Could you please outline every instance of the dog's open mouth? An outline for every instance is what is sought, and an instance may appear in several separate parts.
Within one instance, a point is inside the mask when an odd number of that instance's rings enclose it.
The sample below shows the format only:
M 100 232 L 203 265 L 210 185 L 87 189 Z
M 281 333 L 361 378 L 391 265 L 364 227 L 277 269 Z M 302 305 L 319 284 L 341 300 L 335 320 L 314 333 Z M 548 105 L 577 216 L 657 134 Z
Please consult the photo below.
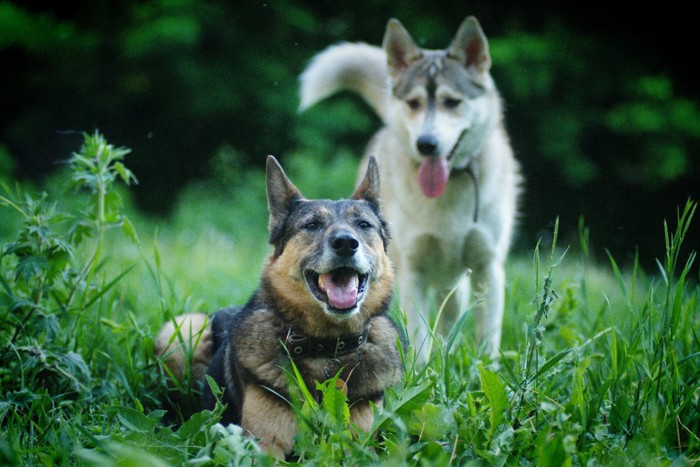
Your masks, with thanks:
M 468 131 L 465 129 L 460 134 L 455 144 L 447 155 L 424 156 L 418 170 L 418 178 L 419 184 L 425 196 L 432 198 L 438 198 L 444 195 L 450 174 L 450 165 L 455 154 L 459 149 L 461 143 Z
M 333 312 L 344 313 L 353 310 L 357 305 L 364 293 L 368 275 L 360 273 L 354 269 L 349 267 L 342 267 L 323 274 L 308 270 L 305 275 L 308 287 L 317 299 L 325 303 Z

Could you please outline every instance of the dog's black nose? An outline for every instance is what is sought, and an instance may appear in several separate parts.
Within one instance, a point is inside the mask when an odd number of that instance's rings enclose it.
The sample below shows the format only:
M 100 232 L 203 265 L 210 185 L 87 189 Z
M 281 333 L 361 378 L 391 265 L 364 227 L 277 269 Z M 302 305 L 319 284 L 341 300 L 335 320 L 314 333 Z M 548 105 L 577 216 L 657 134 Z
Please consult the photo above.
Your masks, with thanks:
M 420 153 L 425 156 L 436 156 L 438 152 L 438 141 L 434 136 L 430 135 L 423 135 L 418 138 L 417 143 L 417 147 Z
M 346 257 L 353 256 L 357 252 L 359 245 L 358 240 L 352 235 L 348 233 L 340 233 L 331 238 L 331 247 L 336 254 L 340 256 Z

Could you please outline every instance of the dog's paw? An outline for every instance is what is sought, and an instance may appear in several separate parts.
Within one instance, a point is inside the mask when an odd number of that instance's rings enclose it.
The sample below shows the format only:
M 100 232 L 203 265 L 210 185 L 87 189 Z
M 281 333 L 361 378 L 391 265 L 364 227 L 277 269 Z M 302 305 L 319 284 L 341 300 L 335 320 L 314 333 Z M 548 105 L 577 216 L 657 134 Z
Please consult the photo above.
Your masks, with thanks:
M 193 380 L 203 377 L 206 372 L 213 353 L 213 340 L 209 316 L 201 313 L 181 315 L 172 320 L 165 323 L 155 340 L 155 354 L 161 357 L 175 379 L 181 380 L 187 372 L 188 364 Z

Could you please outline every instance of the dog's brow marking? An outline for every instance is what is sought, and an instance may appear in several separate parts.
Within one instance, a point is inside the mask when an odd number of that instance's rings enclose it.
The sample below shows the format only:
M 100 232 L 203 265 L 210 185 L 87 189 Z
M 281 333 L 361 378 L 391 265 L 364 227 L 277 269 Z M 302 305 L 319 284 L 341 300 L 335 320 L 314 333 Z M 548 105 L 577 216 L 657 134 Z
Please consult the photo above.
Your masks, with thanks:
M 427 80 L 426 87 L 428 94 L 429 105 L 431 102 L 433 105 L 436 97 L 437 85 L 437 78 L 444 66 L 443 59 L 442 57 L 434 57 L 427 65 Z
M 428 71 L 428 75 L 430 79 L 435 79 L 435 78 L 437 75 L 437 64 L 436 62 L 432 62 L 430 66 Z
M 429 63 L 427 73 L 428 78 L 433 80 L 437 78 L 438 74 L 440 73 L 444 66 L 443 59 L 442 57 L 436 57 Z

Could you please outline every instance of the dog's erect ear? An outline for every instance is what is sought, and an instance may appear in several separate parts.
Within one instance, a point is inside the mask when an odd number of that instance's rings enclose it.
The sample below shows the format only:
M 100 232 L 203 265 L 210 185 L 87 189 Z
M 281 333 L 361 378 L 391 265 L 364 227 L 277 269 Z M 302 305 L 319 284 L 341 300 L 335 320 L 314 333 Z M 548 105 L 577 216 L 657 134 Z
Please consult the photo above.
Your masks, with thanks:
M 370 156 L 365 176 L 353 194 L 351 199 L 356 200 L 364 200 L 370 203 L 375 210 L 379 211 L 380 186 L 378 166 L 375 156 Z
M 390 74 L 393 77 L 402 72 L 415 61 L 421 58 L 422 54 L 421 50 L 417 46 L 407 31 L 399 21 L 395 19 L 389 19 L 383 41 L 383 45 L 387 58 L 387 63 Z
M 280 229 L 281 229 L 287 216 L 288 216 L 294 201 L 304 199 L 299 191 L 291 182 L 274 156 L 268 156 L 266 164 L 266 177 L 268 208 L 270 216 L 269 219 L 269 229 L 272 239 L 277 237 Z
M 485 73 L 490 69 L 491 61 L 486 37 L 478 21 L 475 17 L 470 16 L 465 19 L 460 26 L 450 46 L 447 50 L 448 56 L 456 60 L 461 63 L 466 67 L 473 68 L 481 73 Z

